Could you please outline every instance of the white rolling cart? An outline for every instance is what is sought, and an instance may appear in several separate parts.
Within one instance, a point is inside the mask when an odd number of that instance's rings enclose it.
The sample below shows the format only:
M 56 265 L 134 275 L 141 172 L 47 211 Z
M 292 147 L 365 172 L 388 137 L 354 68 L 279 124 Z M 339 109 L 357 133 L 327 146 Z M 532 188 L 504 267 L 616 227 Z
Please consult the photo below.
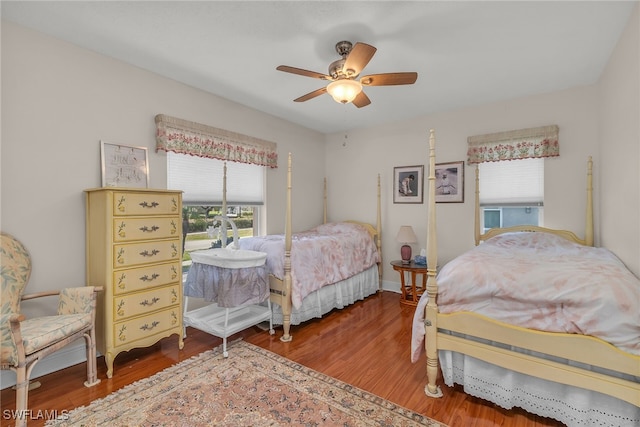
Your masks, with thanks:
M 273 335 L 272 313 L 269 297 L 269 281 L 264 259 L 252 262 L 249 267 L 236 263 L 231 267 L 221 267 L 217 257 L 235 255 L 234 249 L 211 249 L 203 251 L 192 252 L 192 263 L 184 284 L 184 316 L 183 321 L 186 337 L 186 326 L 193 327 L 223 339 L 223 355 L 228 358 L 227 345 L 227 338 L 235 333 L 269 320 L 269 333 Z M 188 305 L 190 297 L 203 299 L 211 304 L 190 311 Z

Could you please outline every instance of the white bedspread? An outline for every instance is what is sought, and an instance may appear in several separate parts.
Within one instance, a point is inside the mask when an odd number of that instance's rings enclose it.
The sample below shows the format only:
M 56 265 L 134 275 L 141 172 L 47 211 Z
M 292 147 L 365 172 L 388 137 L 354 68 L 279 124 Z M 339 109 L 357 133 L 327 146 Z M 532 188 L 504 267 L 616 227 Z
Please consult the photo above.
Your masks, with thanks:
M 307 231 L 293 234 L 292 238 L 291 259 L 292 293 L 292 303 L 295 308 L 299 308 L 305 296 L 328 284 L 335 283 L 348 278 L 369 268 L 378 262 L 379 256 L 376 245 L 366 228 L 358 224 L 342 222 L 324 224 Z M 239 248 L 267 252 L 266 264 L 270 273 L 280 279 L 284 279 L 284 235 L 270 235 L 266 236 L 243 238 L 239 239 Z
M 472 311 L 500 321 L 528 328 L 546 331 L 584 334 L 598 337 L 631 354 L 640 354 L 640 282 L 613 253 L 606 249 L 583 246 L 548 233 L 507 233 L 490 239 L 446 264 L 438 275 L 438 312 Z M 416 363 L 423 348 L 424 336 L 424 310 L 428 299 L 425 292 L 419 303 L 414 316 L 411 359 Z

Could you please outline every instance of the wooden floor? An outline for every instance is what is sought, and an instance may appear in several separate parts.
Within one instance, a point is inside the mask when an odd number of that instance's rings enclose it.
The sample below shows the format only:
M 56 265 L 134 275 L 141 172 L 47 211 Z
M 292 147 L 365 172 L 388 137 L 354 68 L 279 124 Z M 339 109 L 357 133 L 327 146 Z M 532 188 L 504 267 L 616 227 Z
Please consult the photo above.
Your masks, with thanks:
M 442 385 L 444 397 L 438 400 L 426 397 L 423 390 L 426 382 L 425 359 L 413 365 L 410 361 L 411 324 L 414 308 L 399 305 L 399 294 L 383 292 L 340 311 L 331 312 L 322 319 L 313 320 L 292 328 L 293 342 L 283 343 L 278 339 L 282 334 L 282 328 L 276 328 L 276 335 L 272 336 L 256 327 L 244 331 L 231 338 L 243 337 L 246 341 L 286 357 L 306 366 L 378 395 L 391 401 L 454 427 L 496 426 L 515 427 L 562 426 L 557 421 L 541 418 L 519 410 L 504 410 L 490 403 L 467 395 L 458 388 L 452 388 Z M 32 414 L 58 412 L 89 404 L 93 400 L 103 397 L 131 383 L 221 344 L 223 340 L 188 327 L 184 350 L 178 351 L 177 336 L 166 338 L 153 346 L 120 354 L 116 357 L 113 378 L 107 380 L 104 359 L 98 359 L 98 373 L 101 383 L 91 388 L 83 387 L 86 370 L 84 363 L 39 378 L 43 386 L 30 392 L 29 403 Z M 2 426 L 12 424 L 5 418 L 8 411 L 15 409 L 15 394 L 10 388 L 1 391 Z M 42 426 L 45 420 L 29 421 L 29 426 Z

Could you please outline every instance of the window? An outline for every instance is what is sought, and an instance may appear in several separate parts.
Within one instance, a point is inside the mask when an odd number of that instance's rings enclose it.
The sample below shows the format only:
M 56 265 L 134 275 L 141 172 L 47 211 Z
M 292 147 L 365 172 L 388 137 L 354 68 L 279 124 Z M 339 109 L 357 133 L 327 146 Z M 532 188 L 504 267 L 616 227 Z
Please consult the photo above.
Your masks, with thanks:
M 221 239 L 217 232 L 213 234 L 214 228 L 220 228 L 220 223 L 213 218 L 222 214 L 223 184 L 225 161 L 176 153 L 169 151 L 167 155 L 167 188 L 183 190 L 183 263 L 188 269 L 191 251 L 211 248 L 221 245 Z M 227 173 L 227 216 L 233 220 L 237 227 L 239 237 L 251 236 L 259 234 L 260 214 L 260 207 L 264 204 L 265 168 L 259 165 L 226 161 Z M 228 228 L 228 244 L 233 238 L 232 228 Z
M 480 179 L 480 219 L 483 229 L 482 233 L 493 227 L 508 227 L 516 225 L 543 225 L 544 177 L 544 158 L 560 156 L 559 129 L 557 124 L 539 127 L 515 130 L 468 137 L 468 164 L 478 164 Z
M 485 162 L 479 164 L 480 186 L 481 225 L 483 223 L 483 232 L 496 227 L 508 227 L 516 225 L 543 225 L 544 179 L 544 158 L 528 158 L 511 161 Z
M 167 188 L 183 190 L 183 229 L 186 233 L 183 237 L 184 258 L 189 258 L 187 243 L 187 233 L 191 237 L 197 233 L 198 240 L 205 240 L 198 245 L 207 247 L 214 238 L 212 233 L 206 232 L 210 222 L 212 229 L 215 216 L 230 213 L 237 216 L 233 221 L 239 227 L 244 214 L 252 216 L 250 222 L 244 224 L 240 236 L 248 232 L 253 235 L 258 233 L 260 208 L 264 203 L 265 167 L 277 168 L 278 159 L 276 143 L 195 122 L 157 113 L 155 117 L 156 127 L 156 150 L 167 151 Z M 222 205 L 223 190 L 226 186 L 226 213 Z M 223 181 L 225 164 L 227 180 Z M 204 227 L 205 231 L 200 231 L 199 227 Z

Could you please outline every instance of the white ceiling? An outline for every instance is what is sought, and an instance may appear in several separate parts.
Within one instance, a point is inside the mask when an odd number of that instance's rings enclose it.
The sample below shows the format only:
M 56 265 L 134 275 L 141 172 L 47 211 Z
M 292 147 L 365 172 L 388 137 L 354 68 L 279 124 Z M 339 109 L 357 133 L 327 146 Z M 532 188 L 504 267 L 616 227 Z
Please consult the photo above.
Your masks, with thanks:
M 223 1 L 25 1 L 15 2 L 2 0 L 2 19 L 12 21 L 209 92 L 324 133 L 333 133 L 479 104 L 596 83 L 637 1 L 513 1 L 509 2 L 461 1 Z M 339 58 L 333 47 L 339 40 L 362 41 L 379 49 L 362 74 L 408 71 L 418 71 L 418 81 L 412 86 L 369 87 L 365 90 L 373 104 L 360 109 L 352 105 L 340 105 L 326 94 L 303 103 L 293 103 L 293 99 L 324 86 L 321 80 L 276 71 L 277 65 L 287 65 L 327 74 L 329 64 Z

